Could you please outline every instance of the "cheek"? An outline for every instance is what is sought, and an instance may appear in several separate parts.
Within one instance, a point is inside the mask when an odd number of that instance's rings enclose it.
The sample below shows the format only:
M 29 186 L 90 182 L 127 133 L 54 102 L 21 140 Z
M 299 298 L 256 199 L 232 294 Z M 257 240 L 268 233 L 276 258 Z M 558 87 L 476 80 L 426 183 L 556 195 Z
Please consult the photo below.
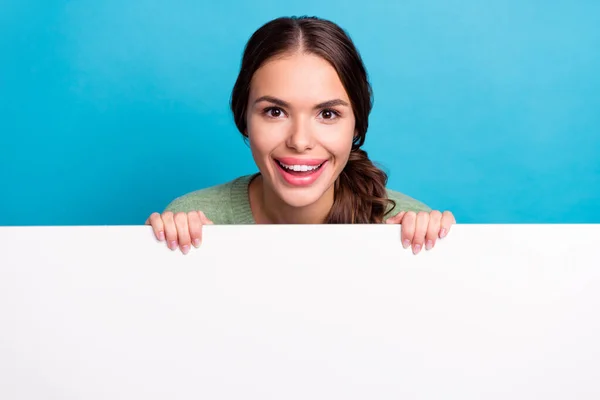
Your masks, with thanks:
M 354 130 L 353 125 L 338 131 L 334 134 L 329 133 L 328 135 L 323 135 L 321 141 L 323 145 L 339 162 L 347 159 L 351 150 L 354 136 Z
M 278 129 L 277 124 L 266 123 L 258 118 L 251 118 L 253 117 L 247 119 L 247 134 L 250 147 L 254 157 L 257 163 L 262 163 L 264 158 L 270 155 L 279 145 L 281 141 L 281 133 L 280 132 L 281 128 Z

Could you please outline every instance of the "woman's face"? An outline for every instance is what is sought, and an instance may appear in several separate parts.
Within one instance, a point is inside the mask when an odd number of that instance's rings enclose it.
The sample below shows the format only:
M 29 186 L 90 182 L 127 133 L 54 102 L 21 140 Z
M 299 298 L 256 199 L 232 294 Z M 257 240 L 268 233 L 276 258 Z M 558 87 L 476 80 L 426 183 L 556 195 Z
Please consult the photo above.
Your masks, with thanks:
M 263 178 L 264 185 L 271 190 L 288 205 L 295 207 L 305 207 L 314 203 L 333 188 L 335 181 L 347 162 L 355 133 L 355 120 L 348 96 L 334 68 L 325 60 L 315 55 L 296 53 L 270 60 L 256 71 L 251 82 L 247 111 L 247 134 L 254 159 Z

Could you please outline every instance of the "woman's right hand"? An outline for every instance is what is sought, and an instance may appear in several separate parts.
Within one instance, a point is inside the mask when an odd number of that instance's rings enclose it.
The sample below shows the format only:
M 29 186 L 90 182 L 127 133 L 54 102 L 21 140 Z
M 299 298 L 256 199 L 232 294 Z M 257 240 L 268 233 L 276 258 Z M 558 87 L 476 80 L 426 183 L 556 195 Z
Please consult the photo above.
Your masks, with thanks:
M 166 211 L 162 215 L 156 212 L 151 214 L 144 224 L 152 226 L 155 236 L 160 241 L 166 241 L 167 245 L 171 250 L 175 250 L 179 247 L 184 255 L 190 251 L 192 245 L 198 249 L 202 241 L 202 225 L 213 224 L 205 215 L 202 211 L 193 211 L 186 213 L 182 212 L 174 213 Z

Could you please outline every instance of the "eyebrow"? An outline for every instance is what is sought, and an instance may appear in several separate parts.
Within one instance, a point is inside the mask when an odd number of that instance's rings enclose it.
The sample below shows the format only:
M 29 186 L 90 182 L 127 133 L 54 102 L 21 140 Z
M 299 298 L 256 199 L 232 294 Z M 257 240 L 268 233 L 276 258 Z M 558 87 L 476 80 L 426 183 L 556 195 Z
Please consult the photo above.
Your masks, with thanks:
M 340 99 L 329 100 L 318 104 L 313 108 L 317 109 L 326 108 L 337 106 L 349 106 L 348 103 Z M 277 105 L 283 107 L 289 108 L 289 103 L 277 98 L 270 96 L 263 96 L 259 98 L 254 102 L 256 104 L 263 101 L 269 102 Z

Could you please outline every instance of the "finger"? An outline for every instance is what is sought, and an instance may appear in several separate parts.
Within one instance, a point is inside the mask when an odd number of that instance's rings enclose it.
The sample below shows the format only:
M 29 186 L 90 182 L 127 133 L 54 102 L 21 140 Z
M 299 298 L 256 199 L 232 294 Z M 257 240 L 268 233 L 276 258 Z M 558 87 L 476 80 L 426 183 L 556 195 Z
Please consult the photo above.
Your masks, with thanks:
M 214 225 L 214 223 L 209 219 L 206 216 L 202 211 L 199 211 L 198 213 L 203 226 L 206 225 Z M 202 230 L 201 235 L 201 242 L 204 232 L 204 230 Z
M 175 250 L 177 247 L 177 242 L 178 238 L 176 224 L 175 226 L 174 216 L 172 212 L 163 212 L 162 218 L 164 229 L 164 234 L 166 239 L 167 245 L 171 250 Z
M 453 215 L 450 211 L 444 211 L 442 215 L 441 226 L 440 232 L 439 235 L 440 238 L 444 238 L 449 232 L 451 228 L 451 225 L 456 223 L 455 217 Z
M 425 249 L 428 250 L 432 249 L 435 245 L 437 239 L 440 232 L 441 221 L 442 219 L 442 212 L 435 210 L 429 214 L 429 224 L 427 228 L 427 231 L 425 239 Z
M 407 212 L 403 211 L 387 219 L 386 222 L 388 224 L 400 224 L 403 218 L 406 213 Z
M 214 223 L 209 219 L 206 216 L 202 211 L 198 211 L 198 213 L 203 224 L 204 225 L 213 225 Z
M 425 239 L 425 235 L 426 235 L 430 217 L 428 212 L 419 212 L 416 217 L 416 224 L 415 231 L 412 243 L 413 243 L 413 252 L 415 255 L 419 253 L 423 246 Z
M 411 211 L 406 213 L 403 217 L 401 230 L 402 244 L 405 249 L 409 247 L 413 239 L 414 234 L 415 230 L 416 218 L 416 213 Z
M 190 236 L 192 245 L 197 248 L 200 246 L 201 242 L 202 227 L 203 223 L 198 211 L 188 212 L 188 216 L 189 232 Z
M 165 239 L 163 222 L 159 213 L 156 212 L 151 214 L 148 218 L 145 223 L 147 225 L 151 225 L 155 236 L 159 241 L 163 241 Z
M 188 220 L 188 214 L 184 212 L 178 212 L 174 217 L 175 224 L 177 232 L 178 240 L 178 244 L 183 254 L 187 254 L 189 252 L 191 243 Z

